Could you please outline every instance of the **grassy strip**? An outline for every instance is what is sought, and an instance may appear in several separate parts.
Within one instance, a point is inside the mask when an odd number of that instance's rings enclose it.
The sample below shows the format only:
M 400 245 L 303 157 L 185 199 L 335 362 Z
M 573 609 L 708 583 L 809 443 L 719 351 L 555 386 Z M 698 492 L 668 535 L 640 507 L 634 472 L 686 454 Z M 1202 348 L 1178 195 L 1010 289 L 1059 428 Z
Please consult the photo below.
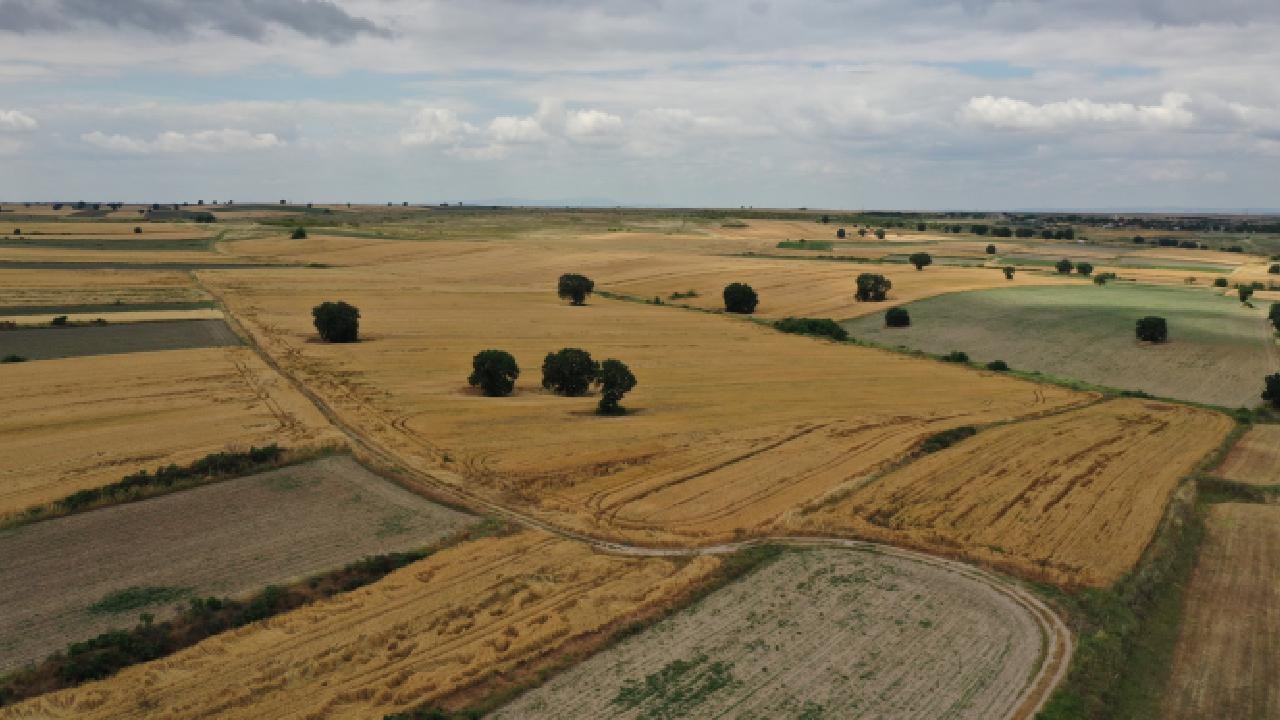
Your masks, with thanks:
M 106 678 L 130 666 L 164 657 L 196 644 L 208 637 L 278 615 L 296 608 L 374 583 L 394 571 L 463 541 L 511 532 L 513 527 L 488 517 L 485 522 L 462 531 L 426 549 L 367 557 L 337 570 L 320 574 L 289 586 L 270 586 L 247 599 L 193 598 L 174 620 L 156 623 L 152 614 L 141 614 L 139 624 L 132 629 L 108 632 L 90 640 L 73 644 L 41 663 L 0 678 L 0 707 L 46 693 L 73 687 L 85 682 Z
M 1159 718 L 1182 618 L 1184 591 L 1194 570 L 1205 533 L 1204 519 L 1209 498 L 1198 494 L 1198 486 L 1205 481 L 1204 471 L 1216 466 L 1249 426 L 1242 421 L 1184 482 L 1171 501 L 1158 532 L 1136 569 L 1109 589 L 1087 589 L 1073 595 L 1043 584 L 1036 587 L 1069 613 L 1078 640 L 1070 671 L 1037 720 L 1089 720 Z
M 78 491 L 61 499 L 0 518 L 1 530 L 108 506 L 150 498 L 213 482 L 249 475 L 311 460 L 338 451 L 335 446 L 291 452 L 274 444 L 261 447 L 251 447 L 248 451 L 212 453 L 185 466 L 173 464 L 159 467 L 153 474 L 144 469 L 106 486 Z
M 88 607 L 89 613 L 97 615 L 108 614 L 119 614 L 176 601 L 191 596 L 191 588 L 159 586 L 134 586 L 110 593 Z
M 826 337 L 838 341 L 845 341 L 849 338 L 847 330 L 833 320 L 824 318 L 802 318 L 788 317 L 773 323 L 772 327 L 777 330 L 786 333 L 806 335 L 818 337 Z
M 833 248 L 833 243 L 829 241 L 810 241 L 803 240 L 799 241 L 781 241 L 777 243 L 776 248 L 781 249 L 805 250 L 822 251 L 831 251 Z
M 578 664 L 591 655 L 614 646 L 626 639 L 639 634 L 676 613 L 691 607 L 715 591 L 770 564 L 782 556 L 788 549 L 775 545 L 760 545 L 721 557 L 721 565 L 708 581 L 688 590 L 672 604 L 624 622 L 618 622 L 596 634 L 585 643 L 533 662 L 505 677 L 490 676 L 461 695 L 465 702 L 453 702 L 447 698 L 409 712 L 383 716 L 385 720 L 475 720 L 508 703 L 521 694 L 542 685 L 553 676 Z M 467 702 L 465 698 L 479 698 Z

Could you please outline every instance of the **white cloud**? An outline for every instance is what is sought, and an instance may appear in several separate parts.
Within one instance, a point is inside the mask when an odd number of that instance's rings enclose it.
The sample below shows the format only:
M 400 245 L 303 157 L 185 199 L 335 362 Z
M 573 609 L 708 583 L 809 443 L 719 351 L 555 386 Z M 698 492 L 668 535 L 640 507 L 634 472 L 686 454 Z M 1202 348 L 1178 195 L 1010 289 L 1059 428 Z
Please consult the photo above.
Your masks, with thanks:
M 202 152 L 219 153 L 267 149 L 278 147 L 284 144 L 274 133 L 253 133 L 244 130 L 227 128 L 186 133 L 174 131 L 166 131 L 149 140 L 120 134 L 106 134 L 98 130 L 80 135 L 82 141 L 108 151 L 134 154 Z
M 546 133 L 534 118 L 528 117 L 499 116 L 492 119 L 487 127 L 487 136 L 491 143 L 497 145 L 513 145 L 539 143 L 545 141 L 548 137 Z
M 38 126 L 37 121 L 30 116 L 18 110 L 0 110 L 0 131 L 28 131 L 35 130 Z
M 1186 94 L 1169 92 L 1164 95 L 1160 105 L 1142 106 L 1129 103 L 1101 103 L 1079 98 L 1039 105 L 1007 97 L 984 96 L 971 98 L 960 111 L 960 117 L 964 122 L 1000 129 L 1031 130 L 1057 130 L 1090 125 L 1122 126 L 1149 129 L 1176 129 L 1188 127 L 1196 120 L 1194 114 L 1185 107 L 1191 100 Z
M 565 130 L 568 136 L 575 139 L 596 139 L 616 136 L 622 132 L 624 123 L 620 116 L 599 110 L 593 109 L 568 112 L 566 119 Z
M 413 146 L 446 146 L 458 143 L 467 137 L 475 134 L 477 130 L 474 126 L 461 120 L 453 110 L 438 108 L 423 108 L 416 113 L 409 126 L 401 134 L 401 144 Z

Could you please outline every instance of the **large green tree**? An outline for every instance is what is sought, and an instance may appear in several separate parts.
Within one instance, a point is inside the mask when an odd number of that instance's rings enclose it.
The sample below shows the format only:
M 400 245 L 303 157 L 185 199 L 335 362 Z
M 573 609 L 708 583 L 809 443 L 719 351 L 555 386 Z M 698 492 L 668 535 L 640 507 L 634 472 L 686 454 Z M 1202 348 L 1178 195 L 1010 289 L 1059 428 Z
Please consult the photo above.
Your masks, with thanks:
M 487 349 L 476 354 L 473 358 L 473 371 L 467 380 L 471 386 L 480 388 L 485 395 L 492 397 L 498 397 L 511 394 L 520 372 L 517 363 L 511 354 L 501 350 Z
M 613 358 L 602 361 L 596 382 L 600 387 L 601 396 L 597 410 L 603 414 L 617 414 L 625 411 L 619 404 L 623 396 L 637 385 L 637 380 L 628 367 L 622 362 Z
M 599 372 L 599 364 L 593 360 L 587 351 L 576 348 L 565 348 L 547 355 L 542 366 L 542 387 L 563 395 L 576 396 L 585 394 Z
M 356 342 L 358 338 L 360 313 L 357 308 L 343 301 L 329 301 L 316 306 L 312 310 L 313 322 L 321 338 L 325 341 L 339 343 Z
M 886 300 L 888 291 L 892 288 L 892 282 L 882 274 L 863 273 L 857 276 L 855 296 L 857 301 L 866 302 L 880 302 Z
M 569 299 L 572 305 L 580 306 L 584 304 L 586 297 L 594 290 L 594 282 L 582 274 L 568 273 L 560 276 L 558 283 L 558 296 L 563 299 Z
M 727 312 L 746 314 L 753 313 L 758 303 L 758 296 L 750 285 L 734 282 L 724 288 L 723 293 L 724 306 Z

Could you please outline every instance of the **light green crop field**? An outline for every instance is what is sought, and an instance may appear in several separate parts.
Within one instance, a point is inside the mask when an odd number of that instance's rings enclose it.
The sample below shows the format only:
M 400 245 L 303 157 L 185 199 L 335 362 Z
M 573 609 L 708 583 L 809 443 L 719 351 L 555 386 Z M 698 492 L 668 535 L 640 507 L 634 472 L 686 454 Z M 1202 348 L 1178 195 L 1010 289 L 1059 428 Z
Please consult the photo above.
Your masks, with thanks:
M 1242 305 L 1235 299 L 1202 289 L 1112 283 L 1105 286 L 1062 286 L 1011 288 L 948 294 L 908 304 L 912 325 L 907 328 L 885 328 L 883 312 L 843 323 L 855 338 L 942 354 L 958 349 L 975 361 L 1004 360 L 1013 368 L 1117 388 L 1142 390 L 1154 395 L 1231 407 L 1258 405 L 1264 376 L 1280 368 L 1264 302 L 1254 309 Z M 1170 341 L 1156 345 L 1136 341 L 1134 330 L 1137 319 L 1149 315 L 1167 318 Z

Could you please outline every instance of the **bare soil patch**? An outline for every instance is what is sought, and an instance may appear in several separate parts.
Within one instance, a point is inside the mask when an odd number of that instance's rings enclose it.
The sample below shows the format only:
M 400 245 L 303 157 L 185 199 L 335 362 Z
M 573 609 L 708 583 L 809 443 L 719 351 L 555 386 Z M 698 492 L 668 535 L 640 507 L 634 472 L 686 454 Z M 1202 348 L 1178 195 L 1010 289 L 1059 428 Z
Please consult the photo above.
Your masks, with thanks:
M 1215 472 L 1220 476 L 1233 481 L 1258 485 L 1280 485 L 1280 425 L 1254 425 L 1238 441 Z
M 241 340 L 223 320 L 203 319 L 110 324 L 98 326 L 31 328 L 0 331 L 0 355 L 15 354 L 34 360 L 185 349 L 232 346 L 241 344 Z
M 336 567 L 362 557 L 422 547 L 476 522 L 474 517 L 431 503 L 371 473 L 346 456 L 338 456 L 193 489 L 172 495 L 43 522 L 0 533 L 0 607 L 0 671 L 42 658 L 68 644 L 112 629 L 133 627 L 139 612 L 152 612 L 161 620 L 171 614 L 176 597 L 236 596 Z

